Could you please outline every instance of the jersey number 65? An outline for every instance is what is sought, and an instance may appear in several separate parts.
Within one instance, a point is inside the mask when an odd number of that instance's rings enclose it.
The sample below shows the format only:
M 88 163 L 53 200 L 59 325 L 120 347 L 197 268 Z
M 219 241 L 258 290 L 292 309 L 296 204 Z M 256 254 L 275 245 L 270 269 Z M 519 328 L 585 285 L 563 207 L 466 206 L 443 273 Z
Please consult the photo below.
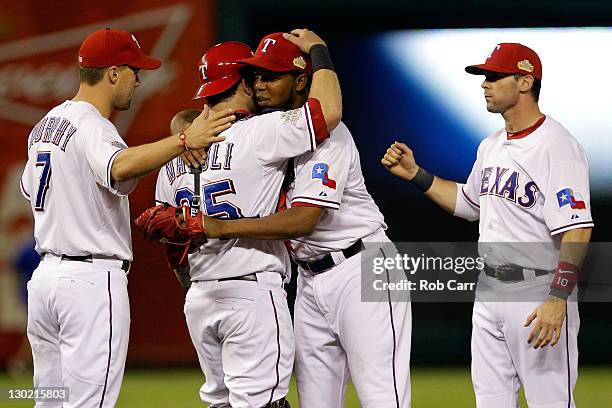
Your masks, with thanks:
M 228 201 L 219 201 L 219 197 L 229 194 L 236 194 L 235 188 L 231 179 L 226 179 L 204 185 L 202 188 L 202 194 L 203 198 L 202 203 L 204 213 L 209 216 L 218 218 L 233 219 L 243 218 L 240 208 Z M 178 189 L 175 195 L 175 201 L 177 206 L 185 205 L 191 206 L 193 196 L 193 192 L 187 188 Z

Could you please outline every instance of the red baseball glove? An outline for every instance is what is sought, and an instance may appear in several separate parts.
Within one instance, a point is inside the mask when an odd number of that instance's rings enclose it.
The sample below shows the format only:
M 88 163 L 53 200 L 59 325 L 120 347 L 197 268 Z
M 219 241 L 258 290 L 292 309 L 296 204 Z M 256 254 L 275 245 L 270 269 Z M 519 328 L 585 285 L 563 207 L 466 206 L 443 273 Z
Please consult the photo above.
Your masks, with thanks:
M 181 264 L 185 261 L 187 253 L 196 250 L 201 245 L 206 242 L 206 235 L 200 211 L 193 215 L 190 208 L 186 206 L 175 207 L 165 203 L 149 208 L 142 213 L 135 221 L 137 228 L 144 234 L 145 238 L 149 240 L 180 247 L 181 251 L 174 251 L 181 253 L 174 261 Z

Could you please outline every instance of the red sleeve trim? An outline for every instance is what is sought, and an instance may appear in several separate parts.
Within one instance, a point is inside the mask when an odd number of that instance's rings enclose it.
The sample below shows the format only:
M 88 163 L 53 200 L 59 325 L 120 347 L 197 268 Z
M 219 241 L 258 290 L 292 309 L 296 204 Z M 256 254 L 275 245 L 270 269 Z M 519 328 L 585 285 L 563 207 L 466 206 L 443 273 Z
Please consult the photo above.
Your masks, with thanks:
M 317 99 L 309 98 L 307 102 L 304 106 L 305 110 L 308 129 L 312 139 L 313 134 L 316 145 L 320 144 L 329 137 L 329 134 L 320 103 Z
M 327 208 L 323 206 L 311 203 L 299 202 L 294 202 L 296 203 L 292 203 L 292 207 L 310 207 L 323 208 Z
M 323 208 L 330 208 L 336 210 L 340 209 L 340 203 L 328 200 L 324 200 L 322 199 L 303 196 L 297 196 L 292 198 L 291 205 L 294 206 L 298 206 L 298 203 L 309 204 Z

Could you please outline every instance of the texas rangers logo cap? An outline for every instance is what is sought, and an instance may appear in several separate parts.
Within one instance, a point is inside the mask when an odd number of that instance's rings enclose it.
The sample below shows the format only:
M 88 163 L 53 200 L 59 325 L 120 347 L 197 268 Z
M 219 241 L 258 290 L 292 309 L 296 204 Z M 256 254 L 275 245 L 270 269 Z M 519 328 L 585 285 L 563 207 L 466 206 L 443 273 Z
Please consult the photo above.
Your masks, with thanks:
M 311 73 L 311 63 L 310 56 L 304 53 L 295 45 L 284 38 L 281 32 L 266 35 L 260 42 L 253 57 L 247 58 L 239 62 L 270 71 L 279 72 L 290 72 L 292 71 L 309 74 Z
M 517 43 L 501 43 L 496 45 L 492 52 L 488 55 L 484 64 L 472 65 L 465 68 L 465 72 L 476 75 L 482 75 L 487 72 L 530 75 L 537 79 L 542 79 L 542 65 L 539 57 L 536 52 L 524 45 Z
M 161 65 L 161 61 L 152 57 L 143 54 L 139 44 L 134 35 L 126 31 L 115 29 L 106 28 L 94 32 L 87 37 L 80 46 L 78 60 L 81 67 L 97 67 L 99 68 L 112 66 L 127 65 L 137 68 L 152 70 L 159 68 Z

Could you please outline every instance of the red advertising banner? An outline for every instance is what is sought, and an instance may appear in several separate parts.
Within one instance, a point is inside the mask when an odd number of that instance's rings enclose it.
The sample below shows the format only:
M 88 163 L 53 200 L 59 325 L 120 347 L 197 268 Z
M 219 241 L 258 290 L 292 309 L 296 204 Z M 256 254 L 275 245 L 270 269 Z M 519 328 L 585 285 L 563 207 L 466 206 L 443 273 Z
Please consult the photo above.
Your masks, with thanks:
M 132 0 L 128 2 L 115 0 L 90 5 L 81 1 L 44 2 L 31 0 L 3 5 L 0 16 L 0 138 L 2 142 L 0 174 L 0 368 L 15 353 L 25 333 L 26 311 L 23 293 L 25 288 L 15 265 L 18 256 L 32 246 L 32 219 L 30 207 L 19 192 L 19 181 L 26 159 L 26 141 L 31 128 L 53 107 L 74 96 L 78 88 L 78 49 L 85 36 L 98 29 L 108 27 L 131 31 L 145 52 L 163 61 L 160 70 L 140 72 L 141 87 L 137 88 L 130 109 L 113 115 L 111 119 L 126 142 L 131 146 L 153 141 L 168 135 L 170 119 L 179 110 L 200 105 L 191 99 L 198 85 L 197 62 L 204 50 L 213 44 L 215 29 L 215 1 Z M 197 362 L 187 331 L 182 310 L 184 293 L 167 267 L 159 246 L 145 242 L 138 233 L 133 233 L 134 261 L 129 277 L 132 324 L 128 362 L 132 364 L 159 364 Z M 142 178 L 137 189 L 130 197 L 132 217 L 153 203 L 156 174 Z M 65 214 L 78 219 L 79 214 Z

